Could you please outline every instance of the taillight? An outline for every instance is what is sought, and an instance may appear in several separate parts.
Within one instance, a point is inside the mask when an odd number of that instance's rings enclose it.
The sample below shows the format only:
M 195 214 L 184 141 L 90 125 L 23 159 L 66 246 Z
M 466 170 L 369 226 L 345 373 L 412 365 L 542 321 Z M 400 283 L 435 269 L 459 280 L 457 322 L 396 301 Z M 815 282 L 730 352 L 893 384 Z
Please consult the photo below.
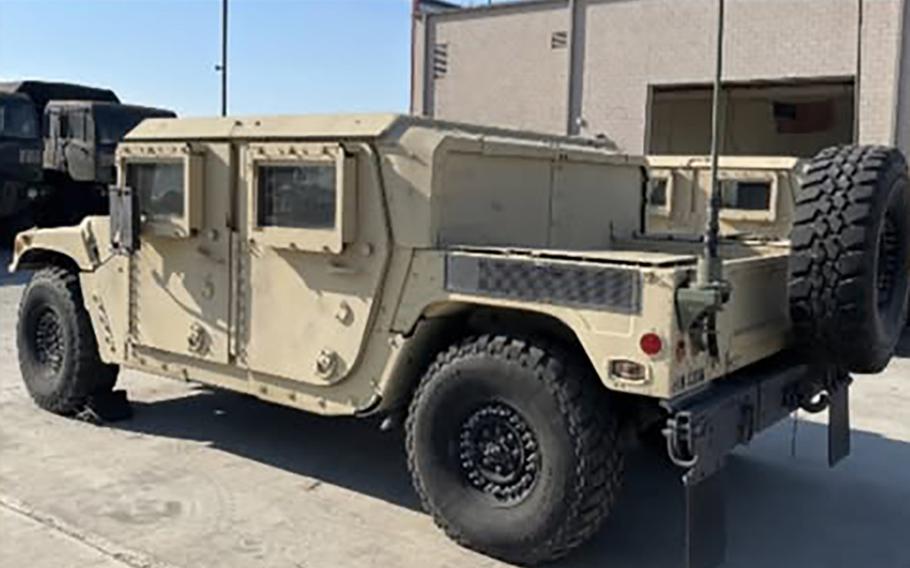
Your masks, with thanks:
M 658 355 L 663 349 L 663 343 L 661 337 L 654 333 L 645 333 L 640 340 L 640 347 L 645 354 L 652 357 Z

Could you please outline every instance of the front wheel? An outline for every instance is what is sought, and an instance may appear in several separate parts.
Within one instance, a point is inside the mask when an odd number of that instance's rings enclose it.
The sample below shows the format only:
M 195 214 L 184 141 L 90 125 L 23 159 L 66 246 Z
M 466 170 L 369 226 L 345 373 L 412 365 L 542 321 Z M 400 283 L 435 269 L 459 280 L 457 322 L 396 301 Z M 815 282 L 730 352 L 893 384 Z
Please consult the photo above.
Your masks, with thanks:
M 115 384 L 118 372 L 118 366 L 104 364 L 100 359 L 97 345 L 89 316 L 84 307 L 77 274 L 60 267 L 49 267 L 36 271 L 23 295 L 20 306 L 17 339 L 20 369 L 28 392 L 39 407 L 58 414 L 69 415 L 81 411 L 90 396 L 111 392 Z
M 618 442 L 618 424 L 591 371 L 560 350 L 504 336 L 485 336 L 465 341 L 441 354 L 424 376 L 412 402 L 407 424 L 407 452 L 413 481 L 424 506 L 437 523 L 455 542 L 502 560 L 523 564 L 535 564 L 559 558 L 592 537 L 609 513 L 621 483 L 622 457 Z

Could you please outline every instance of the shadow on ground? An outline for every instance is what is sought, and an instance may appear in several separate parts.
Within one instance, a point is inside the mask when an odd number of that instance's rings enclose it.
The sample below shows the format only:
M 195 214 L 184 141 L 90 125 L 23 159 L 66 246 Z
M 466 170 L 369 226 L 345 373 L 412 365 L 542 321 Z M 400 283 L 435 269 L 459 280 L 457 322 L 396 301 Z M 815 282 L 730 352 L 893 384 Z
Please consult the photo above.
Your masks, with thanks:
M 730 541 L 727 566 L 753 568 L 772 566 L 853 567 L 857 566 L 898 567 L 910 566 L 910 552 L 900 544 L 906 537 L 902 528 L 910 525 L 910 493 L 905 472 L 910 471 L 910 445 L 873 434 L 854 432 L 854 456 L 831 472 L 825 466 L 826 430 L 821 425 L 799 422 L 797 457 L 790 457 L 790 427 L 785 424 L 764 434 L 749 448 L 730 457 L 726 475 Z M 245 396 L 199 388 L 188 396 L 151 403 L 135 402 L 135 419 L 115 425 L 120 429 L 209 443 L 211 447 L 417 510 L 420 505 L 410 485 L 401 432 L 382 433 L 373 421 L 339 418 L 323 418 L 272 405 Z M 651 450 L 636 450 L 628 460 L 626 485 L 615 510 L 598 538 L 556 566 L 578 568 L 599 566 L 649 568 L 682 566 L 684 504 L 679 471 Z
M 897 347 L 896 353 L 897 357 L 904 358 L 910 358 L 910 321 L 908 321 L 908 326 L 904 333 L 902 338 L 900 342 Z

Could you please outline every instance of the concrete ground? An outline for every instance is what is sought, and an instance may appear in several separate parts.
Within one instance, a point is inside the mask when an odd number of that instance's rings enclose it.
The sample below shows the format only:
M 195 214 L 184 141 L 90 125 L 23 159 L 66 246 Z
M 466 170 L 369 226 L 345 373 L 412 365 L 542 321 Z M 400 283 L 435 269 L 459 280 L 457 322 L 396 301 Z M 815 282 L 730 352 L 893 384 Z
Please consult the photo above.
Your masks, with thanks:
M 129 372 L 120 377 L 135 406 L 135 419 L 102 428 L 41 412 L 28 399 L 17 369 L 14 326 L 23 281 L 0 275 L 0 567 L 98 568 L 369 567 L 423 568 L 502 565 L 451 544 L 420 509 L 407 477 L 401 435 L 380 433 L 374 422 L 314 417 L 247 398 Z M 795 456 L 791 454 L 794 421 L 779 425 L 730 458 L 726 480 L 729 499 L 729 567 L 910 568 L 910 332 L 902 342 L 901 355 L 882 376 L 858 377 L 853 393 L 853 455 L 831 472 L 825 462 L 825 428 L 808 419 L 796 422 Z M 630 456 L 626 489 L 613 515 L 595 541 L 561 563 L 560 567 L 664 568 L 678 566 L 684 527 L 679 472 L 643 449 Z

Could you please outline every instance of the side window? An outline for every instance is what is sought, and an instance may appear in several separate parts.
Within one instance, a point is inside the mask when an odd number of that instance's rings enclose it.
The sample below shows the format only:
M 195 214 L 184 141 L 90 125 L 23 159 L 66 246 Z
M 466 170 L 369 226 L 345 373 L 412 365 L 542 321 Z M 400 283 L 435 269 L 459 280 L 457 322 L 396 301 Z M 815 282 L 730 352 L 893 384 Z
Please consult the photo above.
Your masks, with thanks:
M 337 192 L 336 166 L 334 162 L 325 163 L 274 165 L 258 165 L 257 170 L 258 226 L 321 229 L 331 229 L 335 227 L 336 220 Z
M 666 169 L 652 169 L 649 173 L 646 189 L 647 195 L 646 197 L 649 214 L 663 217 L 667 217 L 671 215 L 673 203 L 674 183 L 674 174 L 672 170 Z
M 648 204 L 654 207 L 666 207 L 668 204 L 668 189 L 669 181 L 667 178 L 659 177 L 649 179 L 648 184 Z
M 64 136 L 72 139 L 85 140 L 86 138 L 85 125 L 85 114 L 81 112 L 72 112 L 67 114 L 64 123 L 66 124 Z
M 184 164 L 180 161 L 167 162 L 146 162 L 127 163 L 126 170 L 126 184 L 138 193 L 141 213 L 151 220 L 163 220 L 183 217 L 185 205 Z
M 771 206 L 772 183 L 768 180 L 723 180 L 722 187 L 723 208 L 747 211 L 769 211 Z
M 205 186 L 205 146 L 189 143 L 122 143 L 116 149 L 117 177 L 118 185 L 131 188 L 136 197 L 141 218 L 141 233 L 148 235 L 179 239 L 192 237 L 202 228 Z
M 303 251 L 341 253 L 345 245 L 353 241 L 356 206 L 356 157 L 347 155 L 344 147 L 336 143 L 251 143 L 245 150 L 246 156 L 249 201 L 248 220 L 252 239 L 268 247 Z

